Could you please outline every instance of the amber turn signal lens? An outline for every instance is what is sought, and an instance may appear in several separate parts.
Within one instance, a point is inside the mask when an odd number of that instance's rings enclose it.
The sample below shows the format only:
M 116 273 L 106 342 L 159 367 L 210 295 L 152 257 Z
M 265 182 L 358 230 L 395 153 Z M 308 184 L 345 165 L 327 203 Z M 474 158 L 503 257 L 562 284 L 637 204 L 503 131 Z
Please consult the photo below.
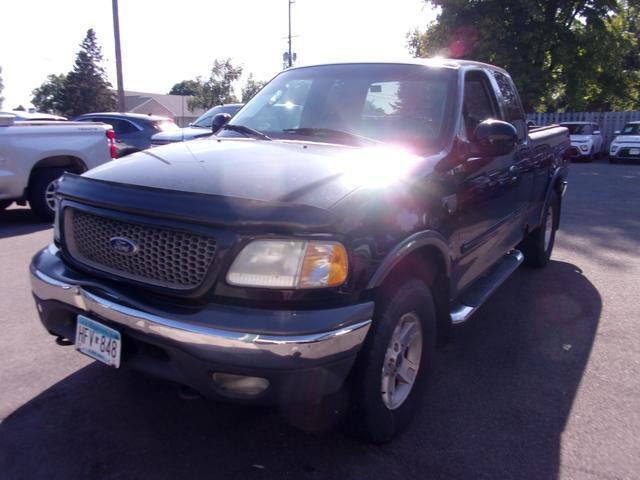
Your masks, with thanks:
M 300 276 L 298 284 L 299 288 L 312 288 L 333 287 L 338 286 L 345 282 L 348 274 L 348 257 L 344 246 L 336 242 L 323 242 L 311 241 L 307 243 L 305 254 L 300 272 Z

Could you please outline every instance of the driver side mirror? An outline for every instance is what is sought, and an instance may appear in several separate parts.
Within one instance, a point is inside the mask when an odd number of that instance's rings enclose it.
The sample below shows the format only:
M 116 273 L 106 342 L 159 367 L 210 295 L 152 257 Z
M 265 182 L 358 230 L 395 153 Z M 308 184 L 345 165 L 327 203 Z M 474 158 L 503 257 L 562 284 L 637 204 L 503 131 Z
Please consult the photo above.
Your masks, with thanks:
M 231 118 L 231 115 L 227 113 L 221 113 L 215 115 L 212 120 L 212 124 L 211 129 L 213 133 L 217 132 L 220 128 L 224 126 Z
M 471 142 L 476 154 L 485 157 L 495 157 L 509 154 L 513 152 L 518 141 L 518 134 L 516 129 L 512 124 L 502 121 L 489 119 L 479 123 L 473 132 Z

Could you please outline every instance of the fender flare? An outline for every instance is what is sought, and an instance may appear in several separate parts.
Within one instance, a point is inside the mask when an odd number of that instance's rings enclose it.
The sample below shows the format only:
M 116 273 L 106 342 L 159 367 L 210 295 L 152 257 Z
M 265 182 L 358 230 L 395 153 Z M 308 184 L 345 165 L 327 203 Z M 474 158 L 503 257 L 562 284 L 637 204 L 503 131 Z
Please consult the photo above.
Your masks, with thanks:
M 538 226 L 542 224 L 544 213 L 545 212 L 551 197 L 551 192 L 557 189 L 557 184 L 564 181 L 567 177 L 568 173 L 567 169 L 564 165 L 560 167 L 556 168 L 550 180 L 545 196 L 543 207 L 540 212 L 538 220 Z M 562 192 L 556 192 L 561 196 L 562 196 Z
M 423 247 L 429 246 L 434 247 L 440 252 L 444 261 L 447 276 L 450 277 L 451 263 L 451 259 L 449 253 L 450 249 L 447 241 L 441 234 L 433 230 L 425 230 L 413 234 L 406 238 L 399 244 L 394 247 L 385 257 L 372 276 L 367 285 L 367 289 L 379 287 L 387 276 L 393 269 L 397 265 L 410 254 Z

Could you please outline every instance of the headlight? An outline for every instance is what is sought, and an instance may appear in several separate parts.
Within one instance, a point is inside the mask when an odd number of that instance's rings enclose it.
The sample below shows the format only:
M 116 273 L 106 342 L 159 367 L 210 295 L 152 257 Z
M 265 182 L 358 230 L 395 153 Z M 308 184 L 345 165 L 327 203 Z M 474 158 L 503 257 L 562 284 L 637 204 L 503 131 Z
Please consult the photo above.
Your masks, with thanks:
M 580 145 L 580 149 L 585 152 L 588 151 L 589 147 L 590 146 L 586 145 L 582 144 L 584 145 Z
M 318 288 L 339 286 L 346 280 L 348 272 L 348 259 L 346 251 L 343 245 L 337 242 L 292 240 L 257 240 L 250 243 L 237 256 L 227 274 L 226 280 L 230 285 L 270 288 Z

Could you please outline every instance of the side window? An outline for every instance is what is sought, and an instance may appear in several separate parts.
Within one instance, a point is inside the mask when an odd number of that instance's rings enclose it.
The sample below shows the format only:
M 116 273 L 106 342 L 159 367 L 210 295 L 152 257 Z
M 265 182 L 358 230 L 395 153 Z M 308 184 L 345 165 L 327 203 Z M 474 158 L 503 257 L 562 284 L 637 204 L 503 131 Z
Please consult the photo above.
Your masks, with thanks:
M 138 130 L 134 125 L 127 121 L 123 120 L 118 120 L 115 127 L 116 131 L 116 134 L 125 134 L 134 133 L 140 130 Z
M 485 120 L 493 118 L 497 118 L 496 106 L 496 102 L 486 76 L 480 72 L 470 72 L 465 76 L 463 107 L 463 119 L 468 139 L 470 138 L 478 124 Z
M 99 123 L 105 123 L 105 119 L 100 117 L 89 117 L 85 118 L 78 120 L 84 122 Z
M 523 111 L 516 91 L 509 77 L 498 71 L 492 71 L 493 75 L 495 79 L 502 98 L 503 119 L 508 122 L 513 124 L 518 131 L 520 139 L 525 138 L 526 126 L 525 116 Z

